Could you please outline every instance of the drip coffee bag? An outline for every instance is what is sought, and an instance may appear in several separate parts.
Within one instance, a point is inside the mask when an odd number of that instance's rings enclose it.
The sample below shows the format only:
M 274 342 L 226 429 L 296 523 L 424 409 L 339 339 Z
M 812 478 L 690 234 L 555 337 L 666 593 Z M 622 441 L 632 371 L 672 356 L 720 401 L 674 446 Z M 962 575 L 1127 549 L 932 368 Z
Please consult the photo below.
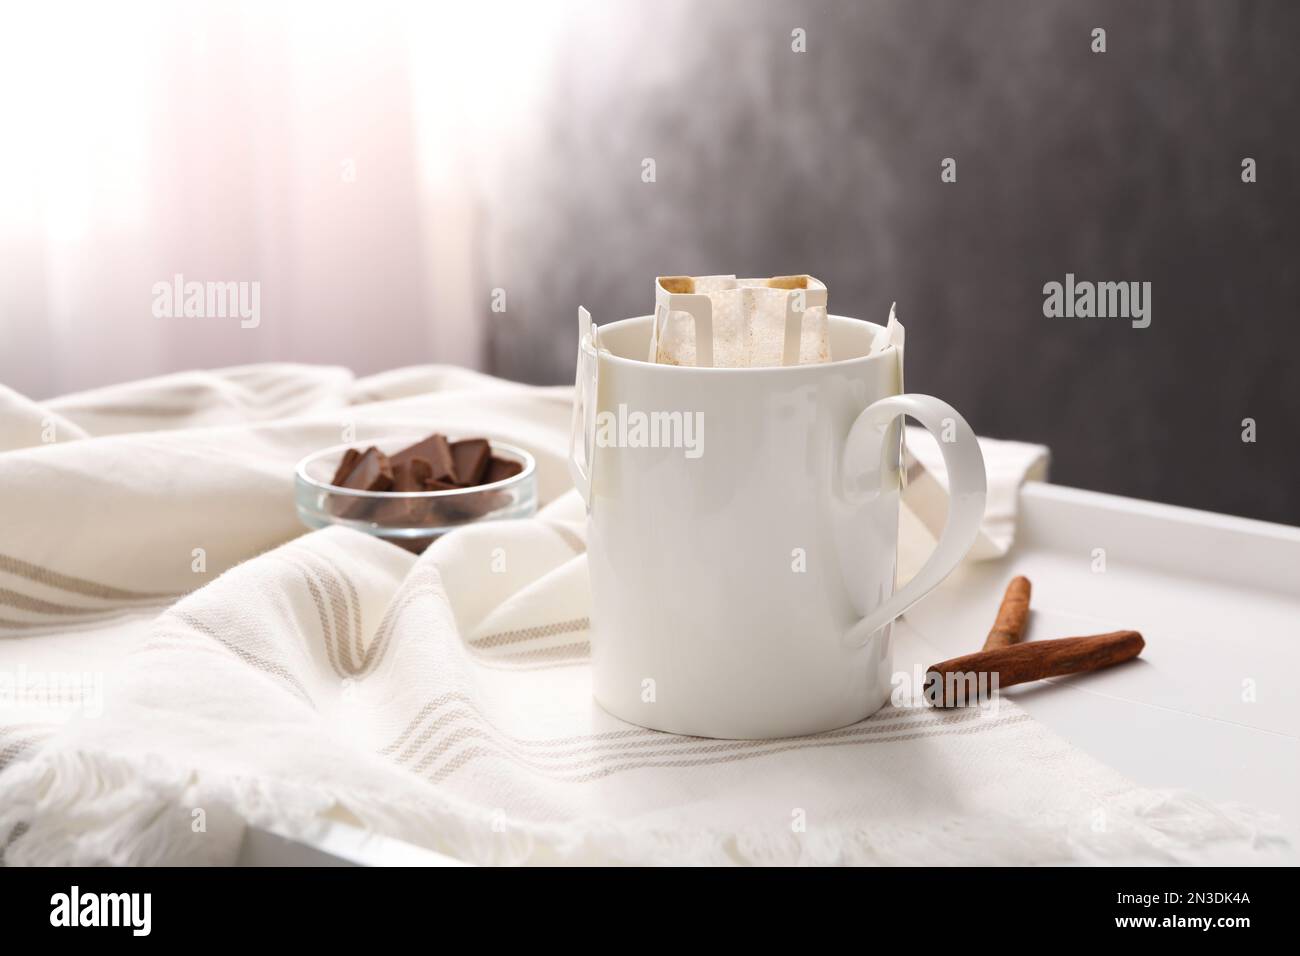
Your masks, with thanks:
M 811 276 L 802 275 L 757 279 L 739 279 L 734 276 L 660 277 L 656 282 L 656 308 L 648 361 L 664 364 L 737 368 L 822 363 L 831 361 L 825 285 Z

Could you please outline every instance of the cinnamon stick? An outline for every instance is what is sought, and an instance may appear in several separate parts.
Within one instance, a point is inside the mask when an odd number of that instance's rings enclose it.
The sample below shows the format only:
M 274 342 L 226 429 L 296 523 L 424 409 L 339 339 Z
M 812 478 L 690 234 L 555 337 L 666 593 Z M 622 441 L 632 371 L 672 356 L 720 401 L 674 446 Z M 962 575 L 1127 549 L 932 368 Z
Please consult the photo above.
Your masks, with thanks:
M 1031 582 L 1025 576 L 1015 576 L 1007 587 L 993 627 L 990 631 L 983 646 L 985 651 L 1018 644 L 1023 638 L 1028 619 L 1031 590 Z
M 948 660 L 931 666 L 927 671 L 925 689 L 926 699 L 935 706 L 949 707 L 976 702 L 990 691 L 1050 677 L 1099 669 L 1129 660 L 1139 655 L 1145 645 L 1141 633 L 1134 631 L 1117 631 L 1106 634 L 1029 642 L 980 652 Z

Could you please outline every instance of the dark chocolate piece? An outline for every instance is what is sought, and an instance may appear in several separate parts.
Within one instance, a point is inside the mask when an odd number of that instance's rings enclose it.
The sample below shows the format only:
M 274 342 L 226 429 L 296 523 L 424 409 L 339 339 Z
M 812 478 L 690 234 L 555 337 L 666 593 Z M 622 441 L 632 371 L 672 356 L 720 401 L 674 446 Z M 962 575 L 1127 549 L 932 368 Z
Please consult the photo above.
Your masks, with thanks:
M 394 477 L 390 459 L 372 445 L 360 456 L 347 476 L 342 483 L 341 487 L 365 491 L 388 491 L 392 486 Z M 371 509 L 372 502 L 363 498 L 342 501 L 338 512 L 342 517 L 352 520 L 365 520 Z
M 431 463 L 424 458 L 416 457 L 411 460 L 405 471 L 407 486 L 399 487 L 395 486 L 394 490 L 415 492 L 424 491 L 429 482 L 433 480 L 433 469 Z
M 523 470 L 523 466 L 518 462 L 493 456 L 488 464 L 481 484 L 488 484 L 504 480 L 518 474 Z
M 353 469 L 358 460 L 361 458 L 361 453 L 354 448 L 349 448 L 345 452 L 331 481 L 332 485 L 342 485 Z
M 450 446 L 455 471 L 454 482 L 465 487 L 481 484 L 491 455 L 490 444 L 486 438 L 473 438 L 454 442 Z
M 436 433 L 392 455 L 393 463 L 406 463 L 416 458 L 422 458 L 429 462 L 432 470 L 432 479 L 451 482 L 455 478 L 454 464 L 450 447 L 444 435 Z
M 341 487 L 369 491 L 387 491 L 392 487 L 394 476 L 390 459 L 372 445 L 361 455 L 343 482 Z
M 416 457 L 407 462 L 398 462 L 393 464 L 393 484 L 389 491 L 411 493 L 424 491 L 432 471 L 430 463 L 425 459 Z M 410 498 L 393 498 L 380 501 L 374 511 L 372 520 L 382 524 L 403 524 L 416 518 L 420 512 L 420 499 Z
M 455 509 L 454 515 L 459 522 L 475 520 L 506 506 L 510 501 L 510 493 L 503 491 L 479 491 L 461 496 L 451 497 L 448 502 L 449 506 Z M 481 483 L 470 491 L 476 491 L 477 487 L 484 486 L 515 476 L 523 470 L 523 466 L 518 462 L 493 456 L 488 462 Z

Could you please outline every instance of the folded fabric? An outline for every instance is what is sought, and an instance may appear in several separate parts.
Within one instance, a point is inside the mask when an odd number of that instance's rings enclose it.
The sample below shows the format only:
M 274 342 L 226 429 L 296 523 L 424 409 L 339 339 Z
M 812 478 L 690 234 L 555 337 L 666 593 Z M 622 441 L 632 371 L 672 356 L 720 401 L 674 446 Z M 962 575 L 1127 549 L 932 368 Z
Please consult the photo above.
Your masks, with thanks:
M 11 676 L 9 699 L 0 699 L 0 845 L 5 863 L 230 863 L 246 821 L 306 834 L 337 818 L 477 862 L 816 863 L 1001 863 L 1177 860 L 1186 849 L 1214 841 L 1259 842 L 1258 821 L 1247 811 L 1138 787 L 1056 737 L 1012 704 L 949 713 L 916 707 L 906 698 L 854 727 L 787 741 L 712 741 L 647 731 L 608 716 L 590 700 L 584 514 L 565 476 L 570 390 L 519 386 L 455 369 L 413 369 L 356 381 L 338 370 L 280 366 L 184 375 L 64 399 L 35 408 L 11 393 L 0 401 L 83 432 L 0 453 L 0 673 Z M 414 424 L 427 430 L 487 434 L 526 447 L 537 457 L 544 510 L 533 520 L 476 524 L 447 535 L 418 558 L 367 535 L 338 527 L 302 535 L 292 506 L 292 466 L 300 455 L 354 433 L 359 441 Z M 896 667 L 905 673 L 933 655 L 904 624 L 896 629 Z M 1023 473 L 989 469 L 1009 505 Z
M 906 581 L 920 568 L 933 549 L 946 521 L 947 509 L 947 473 L 937 439 L 923 427 L 910 426 L 905 429 L 903 511 L 900 516 L 899 581 Z M 988 491 L 984 519 L 977 539 L 967 560 L 991 560 L 1007 554 L 1014 541 L 1020 487 L 1027 481 L 1047 481 L 1050 458 L 1049 450 L 1042 445 L 982 438 L 978 439 L 985 462 Z

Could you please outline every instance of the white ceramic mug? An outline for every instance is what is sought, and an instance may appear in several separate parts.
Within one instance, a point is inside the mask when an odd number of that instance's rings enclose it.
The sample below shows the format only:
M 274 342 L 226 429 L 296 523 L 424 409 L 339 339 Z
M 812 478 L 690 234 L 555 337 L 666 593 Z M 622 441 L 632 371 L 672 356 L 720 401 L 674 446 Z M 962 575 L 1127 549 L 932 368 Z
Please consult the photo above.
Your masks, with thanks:
M 983 460 L 973 431 L 952 407 L 932 396 L 902 393 L 902 350 L 893 345 L 869 355 L 881 325 L 830 315 L 832 363 L 761 368 L 680 367 L 646 362 L 652 316 L 622 320 L 591 331 L 584 310 L 571 471 L 589 506 L 588 558 L 592 590 L 593 692 L 600 706 L 626 721 L 679 734 L 727 738 L 766 738 L 808 734 L 846 726 L 868 717 L 888 700 L 891 688 L 890 623 L 944 579 L 973 545 L 983 513 L 986 487 Z M 907 585 L 895 590 L 900 487 L 901 421 L 906 414 L 938 436 L 950 479 L 948 522 L 930 559 Z

